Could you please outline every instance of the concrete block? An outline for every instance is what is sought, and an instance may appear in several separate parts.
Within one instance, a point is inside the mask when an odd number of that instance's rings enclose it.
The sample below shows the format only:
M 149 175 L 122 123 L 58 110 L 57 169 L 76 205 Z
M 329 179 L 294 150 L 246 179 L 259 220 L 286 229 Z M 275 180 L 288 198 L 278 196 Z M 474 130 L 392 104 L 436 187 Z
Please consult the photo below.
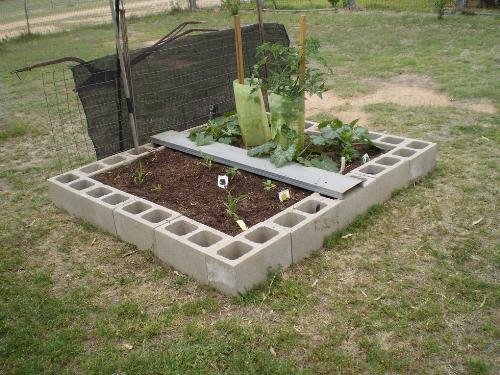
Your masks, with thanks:
M 314 251 L 319 249 L 323 246 L 324 238 L 339 228 L 338 221 L 336 217 L 335 208 L 341 200 L 327 198 L 315 193 L 295 204 L 290 210 L 285 210 L 266 221 L 289 232 L 291 237 L 292 261 L 295 263 L 308 256 Z
M 81 174 L 74 172 L 68 172 L 48 179 L 48 193 L 55 206 L 62 209 L 75 216 L 80 217 L 82 213 L 79 195 L 79 192 L 94 186 L 99 186 L 98 182 L 85 178 Z
M 121 206 L 131 202 L 136 198 L 134 196 L 105 185 L 99 184 L 94 187 L 81 192 L 80 195 L 80 206 L 81 212 L 80 217 L 84 220 L 109 233 L 117 235 L 113 211 Z
M 395 149 L 390 152 L 390 155 L 392 155 L 408 160 L 409 164 L 410 181 L 414 181 L 424 176 L 434 169 L 437 161 L 437 155 L 438 149 L 437 144 L 419 140 L 407 140 L 402 146 Z
M 223 244 L 207 255 L 206 262 L 209 284 L 225 293 L 233 295 L 246 292 L 256 285 L 265 281 L 270 270 L 279 267 L 286 268 L 292 263 L 291 246 L 291 239 L 289 231 L 267 223 L 263 223 L 255 226 Z
M 143 199 L 138 199 L 116 208 L 113 212 L 117 235 L 123 240 L 136 245 L 140 250 L 153 249 L 155 242 L 154 228 L 166 224 L 181 215 L 177 212 L 173 211 L 166 208 Z
M 348 173 L 347 175 L 358 175 L 373 178 L 377 181 L 379 189 L 390 195 L 394 190 L 403 188 L 409 185 L 410 173 L 409 163 L 404 159 L 394 155 L 387 156 L 384 154 L 364 164 Z
M 154 228 L 155 239 L 154 254 L 162 261 L 172 266 L 181 272 L 191 276 L 202 283 L 208 283 L 207 268 L 205 259 L 207 254 L 216 247 L 232 237 L 188 218 L 183 215 L 165 224 Z

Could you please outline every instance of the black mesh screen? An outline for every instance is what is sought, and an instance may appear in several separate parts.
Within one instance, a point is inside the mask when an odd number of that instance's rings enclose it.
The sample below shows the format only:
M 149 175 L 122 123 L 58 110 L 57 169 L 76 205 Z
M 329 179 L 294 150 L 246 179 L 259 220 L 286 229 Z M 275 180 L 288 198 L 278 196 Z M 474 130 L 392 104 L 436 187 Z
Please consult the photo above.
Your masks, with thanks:
M 230 29 L 184 37 L 157 48 L 148 48 L 132 51 L 130 57 L 139 142 L 147 144 L 150 136 L 167 130 L 183 130 L 205 123 L 208 119 L 210 108 L 215 108 L 218 113 L 233 111 L 235 107 L 232 83 L 236 78 L 234 30 Z M 128 122 L 127 108 L 122 89 L 115 54 L 72 67 L 77 92 L 82 104 L 87 121 L 88 131 L 99 159 L 133 147 L 133 143 Z M 242 27 L 243 48 L 245 71 L 245 76 L 249 77 L 255 60 L 255 49 L 261 43 L 257 24 Z M 266 41 L 289 45 L 289 39 L 283 24 L 265 24 Z

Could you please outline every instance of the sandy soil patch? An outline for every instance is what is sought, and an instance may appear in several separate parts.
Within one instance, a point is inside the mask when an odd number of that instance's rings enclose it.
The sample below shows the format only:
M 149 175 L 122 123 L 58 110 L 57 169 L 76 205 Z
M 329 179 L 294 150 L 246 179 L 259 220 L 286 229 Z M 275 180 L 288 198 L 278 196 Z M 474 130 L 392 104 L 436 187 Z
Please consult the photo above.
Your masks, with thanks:
M 341 98 L 335 94 L 333 90 L 325 92 L 322 99 L 316 96 L 310 97 L 306 100 L 306 112 L 308 116 L 312 116 L 322 113 L 330 113 L 348 122 L 353 120 L 359 118 L 361 122 L 369 122 L 369 116 L 363 110 L 363 106 L 370 104 L 385 103 L 390 103 L 408 107 L 428 106 L 429 107 L 442 107 L 451 106 L 464 107 L 473 111 L 491 114 L 496 114 L 496 107 L 489 101 L 485 99 L 480 99 L 476 101 L 461 102 L 455 101 L 445 94 L 437 92 L 434 88 L 434 84 L 430 78 L 414 75 L 399 75 L 387 81 L 375 80 L 368 81 L 377 88 L 374 92 L 345 99 Z

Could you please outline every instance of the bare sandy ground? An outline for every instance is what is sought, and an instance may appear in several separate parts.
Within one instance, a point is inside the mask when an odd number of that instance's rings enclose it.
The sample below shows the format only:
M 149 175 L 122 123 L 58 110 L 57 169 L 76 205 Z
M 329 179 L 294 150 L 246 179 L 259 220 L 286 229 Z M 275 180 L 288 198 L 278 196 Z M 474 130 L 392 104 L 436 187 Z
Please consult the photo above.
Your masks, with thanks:
M 334 90 L 325 92 L 322 99 L 317 96 L 309 97 L 306 101 L 306 112 L 309 117 L 321 113 L 327 113 L 348 122 L 359 118 L 362 123 L 369 123 L 369 117 L 363 110 L 363 106 L 370 104 L 383 103 L 390 103 L 408 107 L 416 107 L 421 106 L 438 107 L 455 106 L 469 109 L 473 111 L 494 114 L 496 113 L 496 108 L 490 101 L 483 99 L 471 102 L 456 101 L 445 94 L 435 91 L 433 82 L 428 78 L 415 75 L 400 75 L 387 81 L 375 80 L 369 80 L 376 88 L 374 92 L 364 95 L 360 95 L 345 99 L 336 95 Z

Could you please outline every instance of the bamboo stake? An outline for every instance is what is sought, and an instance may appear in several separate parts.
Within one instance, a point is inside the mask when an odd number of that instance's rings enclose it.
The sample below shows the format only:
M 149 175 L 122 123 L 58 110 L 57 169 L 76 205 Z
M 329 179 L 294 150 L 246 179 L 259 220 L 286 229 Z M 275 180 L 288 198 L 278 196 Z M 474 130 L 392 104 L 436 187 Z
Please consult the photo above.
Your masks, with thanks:
M 116 20 L 116 15 L 119 10 L 115 10 L 113 0 L 109 0 L 114 27 L 116 47 L 119 58 L 121 75 L 123 87 L 128 109 L 129 123 L 131 130 L 132 138 L 135 150 L 138 154 L 139 148 L 137 133 L 136 122 L 132 99 L 129 84 L 130 80 L 129 80 L 125 64 L 126 63 L 121 40 L 120 38 L 119 25 Z
M 256 0 L 256 6 L 258 18 L 259 27 L 260 41 L 261 44 L 265 43 L 265 32 L 262 11 L 262 1 L 264 0 Z M 266 90 L 262 90 L 263 98 L 266 111 L 269 112 L 269 107 L 268 96 Z M 268 75 L 267 63 L 263 67 L 261 74 L 263 79 L 267 79 Z
M 305 15 L 301 15 L 300 22 L 300 39 L 301 53 L 301 57 L 299 65 L 299 79 L 302 83 L 304 80 L 305 75 L 306 55 L 306 49 L 305 51 L 306 43 L 306 17 Z
M 243 55 L 242 44 L 241 27 L 240 18 L 237 14 L 234 17 L 235 40 L 236 49 L 237 71 L 238 80 L 240 84 L 244 84 L 244 70 Z

